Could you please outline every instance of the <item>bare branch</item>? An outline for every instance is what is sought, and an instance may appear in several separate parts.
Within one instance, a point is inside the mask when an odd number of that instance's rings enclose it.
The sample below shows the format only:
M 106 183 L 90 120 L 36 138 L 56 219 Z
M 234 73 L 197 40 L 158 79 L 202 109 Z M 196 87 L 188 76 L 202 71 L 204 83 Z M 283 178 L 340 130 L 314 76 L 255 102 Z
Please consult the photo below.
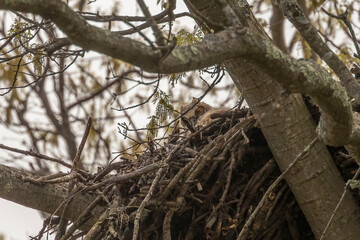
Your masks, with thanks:
M 92 118 L 90 117 L 89 117 L 84 133 L 82 139 L 78 148 L 78 150 L 74 159 L 73 160 L 73 164 L 72 169 L 73 171 L 77 171 L 79 166 L 80 160 L 81 155 L 86 142 L 87 138 L 89 134 L 92 122 Z
M 336 74 L 343 83 L 347 91 L 351 97 L 355 98 L 358 103 L 360 103 L 360 85 L 354 78 L 346 66 L 337 56 L 324 42 L 319 35 L 317 31 L 306 17 L 303 11 L 299 5 L 296 0 L 275 0 L 286 16 L 294 25 L 311 47 L 328 65 Z
M 62 202 L 66 195 L 67 184 L 53 184 L 39 185 L 24 181 L 24 177 L 34 178 L 38 178 L 39 176 L 2 165 L 0 165 L 0 197 L 28 207 L 52 214 Z M 68 209 L 64 218 L 74 221 L 80 216 L 84 209 L 92 203 L 96 197 L 96 196 L 89 194 L 78 194 L 69 202 Z M 104 207 L 98 206 L 92 211 L 94 217 L 86 223 L 80 228 L 84 230 L 89 230 L 96 220 L 104 210 Z M 60 208 L 59 214 L 62 212 L 62 208 Z
M 354 30 L 351 24 L 348 19 L 348 9 L 343 13 L 337 16 L 332 14 L 328 12 L 323 8 L 321 8 L 326 14 L 332 17 L 343 21 L 344 23 L 348 28 L 350 32 L 352 40 L 354 44 L 356 50 L 356 54 L 359 59 L 360 57 L 360 50 Z
M 58 163 L 68 168 L 71 168 L 71 165 L 59 159 L 52 157 L 39 153 L 37 153 L 33 151 L 27 151 L 15 148 L 10 147 L 3 144 L 0 144 L 0 148 L 5 149 L 9 151 L 16 152 L 21 154 L 28 155 L 38 158 L 47 160 Z

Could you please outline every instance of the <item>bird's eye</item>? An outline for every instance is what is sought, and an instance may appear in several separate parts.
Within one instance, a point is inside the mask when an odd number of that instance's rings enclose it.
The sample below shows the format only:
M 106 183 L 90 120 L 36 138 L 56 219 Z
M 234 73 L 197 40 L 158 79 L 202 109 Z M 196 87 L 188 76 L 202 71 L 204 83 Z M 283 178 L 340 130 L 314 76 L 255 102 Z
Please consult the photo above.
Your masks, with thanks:
M 202 113 L 203 115 L 204 109 L 203 107 L 200 107 L 196 109 L 195 114 L 197 116 L 201 115 Z

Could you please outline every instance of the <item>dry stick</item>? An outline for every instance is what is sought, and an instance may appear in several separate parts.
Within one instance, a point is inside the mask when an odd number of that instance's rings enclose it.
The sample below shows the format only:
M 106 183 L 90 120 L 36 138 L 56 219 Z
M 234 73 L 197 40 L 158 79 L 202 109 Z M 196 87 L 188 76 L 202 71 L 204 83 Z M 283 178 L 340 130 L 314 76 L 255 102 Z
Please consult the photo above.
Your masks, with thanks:
M 257 172 L 253 182 L 254 184 L 250 189 L 249 193 L 248 191 L 247 199 L 242 203 L 243 205 L 241 209 L 239 208 L 240 211 L 238 217 L 238 222 L 242 222 L 243 218 L 244 220 L 244 216 L 248 211 L 248 207 L 252 206 L 252 201 L 260 190 L 266 181 L 274 171 L 277 165 L 273 159 L 270 159 L 264 166 L 263 171 L 259 171 L 264 173 L 261 174 L 261 175 Z
M 79 173 L 88 174 L 83 170 L 78 168 L 79 163 L 82 151 L 86 142 L 90 129 L 92 122 L 91 116 L 87 123 L 87 125 L 81 142 L 75 157 L 74 156 L 73 164 L 72 166 L 57 159 L 46 156 L 42 154 L 40 154 L 34 153 L 30 151 L 28 154 L 33 156 L 40 157 L 56 162 L 60 163 L 63 165 L 71 168 L 71 173 L 67 174 L 64 177 L 63 173 L 59 173 L 46 176 L 36 179 L 28 178 L 24 178 L 24 180 L 29 181 L 35 184 L 46 183 L 56 183 L 67 182 L 72 180 L 78 176 L 75 172 L 81 172 Z M 17 152 L 26 154 L 29 151 L 24 151 L 4 146 L 6 145 L 0 144 L 0 148 L 2 148 Z
M 66 167 L 71 168 L 72 166 L 72 165 L 65 162 L 59 159 L 55 158 L 39 153 L 37 153 L 31 150 L 29 151 L 19 149 L 10 147 L 3 144 L 0 144 L 0 148 L 3 149 L 14 152 L 26 155 L 32 156 L 38 158 L 47 160 L 58 163 Z
M 236 156 L 235 158 L 234 152 L 231 152 L 231 158 L 230 165 L 228 169 L 228 172 L 226 180 L 226 184 L 223 192 L 221 197 L 220 198 L 218 203 L 215 208 L 213 208 L 212 212 L 208 218 L 209 220 L 207 223 L 206 228 L 208 228 L 210 229 L 215 222 L 210 220 L 212 220 L 212 219 L 216 220 L 218 212 L 218 210 L 222 207 L 223 207 L 225 199 L 228 193 L 231 182 L 231 180 L 232 174 L 235 166 L 236 160 Z M 219 224 L 220 219 L 217 219 Z
M 79 164 L 81 155 L 82 152 L 88 136 L 89 135 L 90 129 L 92 123 L 92 119 L 93 118 L 89 117 L 85 131 L 77 152 L 75 157 L 73 161 L 72 171 L 77 171 L 78 169 Z
M 102 181 L 101 182 L 88 187 L 83 190 L 85 191 L 91 191 L 106 185 L 111 184 L 119 183 L 136 178 L 140 176 L 148 173 L 155 170 L 166 166 L 166 164 L 157 162 L 152 164 L 151 164 L 137 170 L 129 173 L 116 176 L 110 178 Z
M 25 182 L 29 182 L 36 185 L 40 185 L 44 183 L 48 183 L 48 180 L 63 178 L 65 178 L 65 176 L 68 176 L 68 173 L 59 172 L 59 173 L 52 174 L 40 177 L 35 179 L 31 177 L 22 177 L 22 178 Z M 65 182 L 63 181 L 60 181 L 56 182 L 49 182 L 52 183 L 56 183 Z
M 77 219 L 64 235 L 62 237 L 60 240 L 64 240 L 69 239 L 76 230 L 77 229 L 89 220 L 91 216 L 90 212 L 94 209 L 103 198 L 103 196 L 98 196 L 87 208 L 83 210 L 83 211 Z M 109 185 L 104 191 L 104 194 L 106 194 L 111 190 L 112 186 L 113 185 Z
M 139 222 L 141 218 L 141 214 L 145 206 L 150 199 L 156 186 L 159 181 L 163 171 L 163 168 L 158 171 L 154 180 L 153 181 L 148 193 L 145 198 L 140 205 L 137 211 L 134 223 L 134 225 L 133 240 L 137 240 L 139 229 Z M 165 161 L 167 163 L 168 163 L 175 153 L 181 149 L 185 148 L 187 146 L 183 143 L 180 148 L 180 144 L 170 153 Z M 200 164 L 202 162 L 204 163 L 207 157 L 205 154 L 205 156 L 201 154 L 200 155 L 199 159 L 196 163 Z M 202 167 L 196 167 L 192 173 L 189 177 L 188 180 L 192 177 L 196 176 L 199 169 L 202 169 Z M 170 183 L 167 187 L 167 191 L 164 191 L 165 193 L 170 192 L 172 188 L 168 186 L 174 186 Z M 191 134 L 184 142 L 188 141 L 192 136 L 198 134 L 198 132 L 194 132 L 196 133 Z M 188 163 L 185 168 L 191 168 L 195 162 L 195 161 L 194 162 L 194 163 Z M 169 213 L 168 217 L 169 217 L 168 221 L 171 221 L 172 213 Z M 181 176 L 187 172 L 183 171 L 183 174 L 177 174 L 178 177 Z M 201 130 L 208 127 L 212 125 L 210 123 Z M 240 123 L 242 124 L 238 124 L 238 126 L 241 126 L 245 123 Z M 208 152 L 212 152 L 213 149 L 210 149 L 210 151 L 205 151 Z M 178 181 L 172 181 L 172 183 L 176 183 Z M 243 121 L 247 123 L 251 121 Z M 164 228 L 168 228 L 165 226 L 164 224 Z M 168 234 L 165 236 L 169 236 L 169 232 Z M 253 118 L 251 118 L 252 122 Z M 175 211 L 171 210 L 171 212 Z M 217 152 L 217 148 L 216 151 L 214 152 Z M 161 196 L 164 197 L 164 195 Z
M 190 183 L 194 181 L 204 167 L 207 161 L 211 160 L 219 151 L 219 150 L 223 148 L 225 143 L 228 143 L 228 140 L 232 138 L 240 129 L 248 124 L 258 117 L 254 115 L 249 118 L 244 120 L 237 124 L 224 135 L 219 135 L 210 143 L 200 151 L 199 155 L 195 161 L 196 162 L 189 171 L 189 172 L 184 183 L 177 199 L 179 205 L 183 204 L 186 192 L 187 192 L 190 186 Z
M 245 199 L 247 193 L 251 195 L 250 196 L 254 195 L 253 191 L 258 188 L 258 185 L 262 185 L 262 184 L 268 176 L 269 172 L 271 172 L 270 168 L 272 168 L 273 163 L 275 165 L 274 160 L 270 159 L 265 165 L 252 175 L 250 179 L 243 190 L 237 204 L 236 214 L 235 215 L 238 220 L 242 217 L 243 213 L 246 210 L 240 211 L 245 203 L 244 199 Z M 248 190 L 251 189 L 250 191 Z
M 81 155 L 82 152 L 88 136 L 92 122 L 92 121 L 91 117 L 89 117 L 86 128 L 84 134 L 73 161 L 73 165 L 71 171 L 71 173 L 67 176 L 71 179 L 68 186 L 67 193 L 67 198 L 69 198 L 72 190 L 75 184 L 76 174 L 76 172 L 78 169 L 79 164 Z M 55 239 L 63 239 L 63 237 L 66 233 L 66 226 L 68 222 L 68 220 L 64 217 L 69 203 L 71 202 L 66 200 L 65 205 L 65 206 L 61 215 L 59 226 L 59 230 L 57 234 L 56 235 Z
M 350 181 L 347 181 L 346 185 L 345 185 L 343 193 L 336 206 L 322 234 L 320 238 L 320 240 L 323 240 L 326 233 L 335 215 L 335 214 L 339 208 L 344 198 L 350 184 Z M 360 174 L 360 168 L 358 168 L 357 172 L 355 174 L 352 179 L 352 180 L 356 180 Z
M 239 142 L 235 142 L 238 140 L 239 136 L 239 133 L 244 130 L 242 128 L 241 131 L 239 131 L 232 135 L 234 136 L 226 142 L 224 146 L 225 146 L 222 152 L 219 156 L 219 158 L 224 159 L 226 159 L 226 155 L 228 151 L 233 151 L 229 149 L 231 148 L 233 149 L 239 146 L 238 145 Z M 218 167 L 220 164 L 221 161 L 215 161 L 215 163 L 211 165 L 211 167 L 208 172 L 207 170 L 207 174 L 202 176 L 204 182 L 208 182 L 211 176 Z M 247 127 L 249 126 L 244 126 L 244 128 Z
M 163 191 L 159 198 L 160 199 L 164 199 L 168 196 L 175 186 L 179 183 L 180 179 L 184 176 L 197 161 L 195 160 L 188 162 L 182 169 L 179 170 L 179 171 L 173 178 L 166 187 Z
M 24 181 L 26 181 L 30 182 L 34 184 L 46 184 L 44 183 L 52 184 L 68 182 L 79 176 L 74 172 L 70 172 L 72 173 L 58 173 L 49 175 L 35 179 L 27 177 L 23 177 Z
M 71 201 L 67 201 L 65 204 L 63 211 L 60 216 L 60 221 L 58 225 L 58 229 L 56 233 L 55 240 L 58 240 L 64 236 L 68 222 L 67 218 L 66 220 L 65 217 L 65 213 L 68 207 L 68 205 L 70 202 Z M 70 192 L 69 190 L 68 193 Z
M 115 162 L 110 164 L 106 167 L 98 174 L 95 177 L 93 181 L 96 182 L 100 181 L 108 174 L 112 171 L 116 169 L 125 168 L 123 167 L 129 166 L 129 163 L 125 162 Z
M 236 160 L 236 158 L 233 152 L 231 152 L 231 160 L 230 165 L 228 169 L 228 174 L 227 176 L 225 188 L 221 197 L 218 204 L 215 209 L 219 210 L 221 206 L 222 207 L 228 192 L 230 185 L 233 171 L 235 166 Z
M 170 193 L 173 189 L 178 183 L 181 178 L 187 173 L 193 171 L 189 169 L 195 166 L 196 168 L 198 161 L 196 161 L 200 158 L 196 158 L 197 160 L 192 161 L 186 164 L 175 176 L 166 187 L 163 191 L 159 199 L 165 199 Z M 198 130 L 191 134 L 187 137 L 179 144 L 173 149 L 165 160 L 167 164 L 172 158 L 175 154 L 175 153 L 183 151 L 187 146 L 187 142 L 193 137 L 199 134 L 206 129 L 210 128 L 210 127 L 219 122 L 221 121 L 219 120 L 215 120 Z
M 278 193 L 277 191 L 276 197 L 273 201 L 272 206 L 270 206 L 266 215 L 265 218 L 264 222 L 268 223 L 269 219 L 278 203 L 285 192 L 288 188 L 288 187 L 285 183 L 282 188 L 281 188 Z
M 298 160 L 302 158 L 304 154 L 308 152 L 311 148 L 317 141 L 319 137 L 320 136 L 316 136 L 296 157 L 294 160 L 287 168 L 272 184 L 267 190 L 264 194 L 261 200 L 243 227 L 239 235 L 238 234 L 237 240 L 245 240 L 244 236 L 255 219 L 256 216 L 259 211 L 265 202 L 266 199 L 268 195 L 285 176 L 290 170 L 294 167 Z
M 89 240 L 98 239 L 99 236 L 101 232 L 101 227 L 103 222 L 107 220 L 108 220 L 109 216 L 110 209 L 106 209 L 103 214 L 99 217 L 97 221 L 88 232 L 84 238 L 82 239 L 85 240 Z
M 182 205 L 187 191 L 188 191 L 190 183 L 198 176 L 200 172 L 204 167 L 207 161 L 208 161 L 219 152 L 220 149 L 224 148 L 224 145 L 228 143 L 241 129 L 249 124 L 255 119 L 257 119 L 257 114 L 250 117 L 237 124 L 224 135 L 220 135 L 213 140 L 213 141 L 201 150 L 198 157 L 196 161 L 197 161 L 189 171 L 189 173 L 181 190 L 177 198 L 177 202 Z
M 174 210 L 170 209 L 166 214 L 164 218 L 163 225 L 163 240 L 171 240 L 171 220 L 173 216 L 174 212 Z
M 148 192 L 146 196 L 142 202 L 137 210 L 134 222 L 133 238 L 131 239 L 136 240 L 137 240 L 140 224 L 141 214 L 143 211 L 145 207 L 145 206 L 148 202 L 153 194 L 154 190 L 160 179 L 163 172 L 164 168 L 160 168 L 156 174 L 156 176 L 152 182 L 152 183 Z

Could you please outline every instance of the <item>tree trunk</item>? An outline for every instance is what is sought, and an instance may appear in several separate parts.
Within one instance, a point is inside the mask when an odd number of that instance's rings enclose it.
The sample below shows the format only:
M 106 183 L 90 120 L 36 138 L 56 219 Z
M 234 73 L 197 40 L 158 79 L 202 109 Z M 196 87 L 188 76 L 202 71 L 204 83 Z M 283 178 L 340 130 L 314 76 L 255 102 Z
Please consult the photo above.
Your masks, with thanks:
M 257 63 L 241 58 L 225 61 L 225 66 L 237 87 L 242 93 L 253 112 L 261 117 L 261 129 L 281 171 L 285 170 L 300 152 L 316 137 L 315 124 L 304 103 L 302 96 L 298 94 L 291 94 L 288 98 L 281 97 L 282 89 L 278 83 L 259 67 Z M 335 164 L 326 147 L 322 142 L 318 141 L 290 172 L 286 177 L 288 183 L 308 221 L 316 238 L 319 239 L 343 192 L 345 184 Z M 335 216 L 327 232 L 325 239 L 356 239 L 360 234 L 359 208 L 352 198 L 351 194 L 347 194 Z M 229 4 L 239 19 L 241 24 L 265 35 L 266 34 L 255 19 L 246 1 L 242 0 L 238 1 L 230 0 Z M 225 17 L 216 1 L 192 0 L 189 9 L 194 7 L 210 20 L 224 25 L 228 25 Z M 216 31 L 220 31 L 219 27 L 209 26 Z

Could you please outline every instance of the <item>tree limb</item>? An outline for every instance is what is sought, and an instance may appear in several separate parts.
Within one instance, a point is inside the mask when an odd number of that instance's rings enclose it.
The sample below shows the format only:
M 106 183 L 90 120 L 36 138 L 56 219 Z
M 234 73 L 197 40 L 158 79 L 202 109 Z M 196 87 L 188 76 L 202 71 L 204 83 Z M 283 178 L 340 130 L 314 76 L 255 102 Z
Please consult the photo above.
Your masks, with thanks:
M 302 36 L 308 43 L 314 51 L 318 54 L 320 58 L 324 60 L 328 65 L 336 74 L 343 83 L 347 90 L 350 96 L 356 99 L 358 104 L 360 101 L 360 85 L 355 79 L 352 75 L 349 70 L 346 66 L 337 56 L 324 42 L 319 35 L 317 31 L 306 17 L 303 11 L 296 0 L 276 0 L 279 6 L 282 10 L 285 15 L 289 20 L 295 26 Z
M 24 180 L 25 177 L 38 178 L 40 176 L 24 171 L 5 166 L 0 164 L 0 197 L 17 203 L 22 205 L 28 207 L 52 214 L 53 214 L 66 198 L 67 183 L 38 185 Z M 86 194 L 78 194 L 69 202 L 64 217 L 69 220 L 75 221 L 86 208 L 90 204 L 95 200 L 96 195 Z M 80 228 L 83 230 L 89 230 L 99 216 L 105 211 L 104 207 L 97 206 L 92 212 L 93 217 Z M 58 215 L 62 213 L 64 207 L 60 207 L 54 215 Z
M 20 0 L 7 4 L 2 0 L 0 4 L 0 8 L 7 8 L 38 13 L 53 20 L 71 39 L 75 43 L 88 49 L 96 50 L 109 55 L 132 63 L 148 71 L 167 72 L 187 71 L 209 66 L 228 59 L 241 56 L 249 58 L 261 64 L 265 71 L 276 78 L 283 87 L 294 93 L 302 93 L 310 95 L 320 107 L 323 112 L 322 118 L 323 120 L 319 126 L 321 138 L 329 145 L 336 146 L 347 144 L 352 130 L 352 116 L 350 106 L 347 100 L 347 96 L 341 85 L 334 81 L 327 72 L 314 63 L 296 60 L 285 54 L 274 45 L 269 39 L 246 28 L 236 27 L 208 36 L 201 43 L 186 47 L 175 47 L 171 54 L 162 63 L 158 62 L 158 51 L 154 51 L 143 43 L 120 36 L 110 32 L 87 24 L 83 18 L 72 10 L 63 2 L 54 0 L 48 1 L 34 0 L 32 5 L 17 4 Z M 47 9 L 51 6 L 54 11 L 50 15 Z M 135 54 L 137 59 L 131 58 Z M 109 53 L 110 48 L 115 49 Z M 77 24 L 77 28 L 71 25 Z M 218 45 L 220 41 L 224 45 Z M 39 4 L 38 9 L 34 6 Z M 93 42 L 98 44 L 88 43 Z

